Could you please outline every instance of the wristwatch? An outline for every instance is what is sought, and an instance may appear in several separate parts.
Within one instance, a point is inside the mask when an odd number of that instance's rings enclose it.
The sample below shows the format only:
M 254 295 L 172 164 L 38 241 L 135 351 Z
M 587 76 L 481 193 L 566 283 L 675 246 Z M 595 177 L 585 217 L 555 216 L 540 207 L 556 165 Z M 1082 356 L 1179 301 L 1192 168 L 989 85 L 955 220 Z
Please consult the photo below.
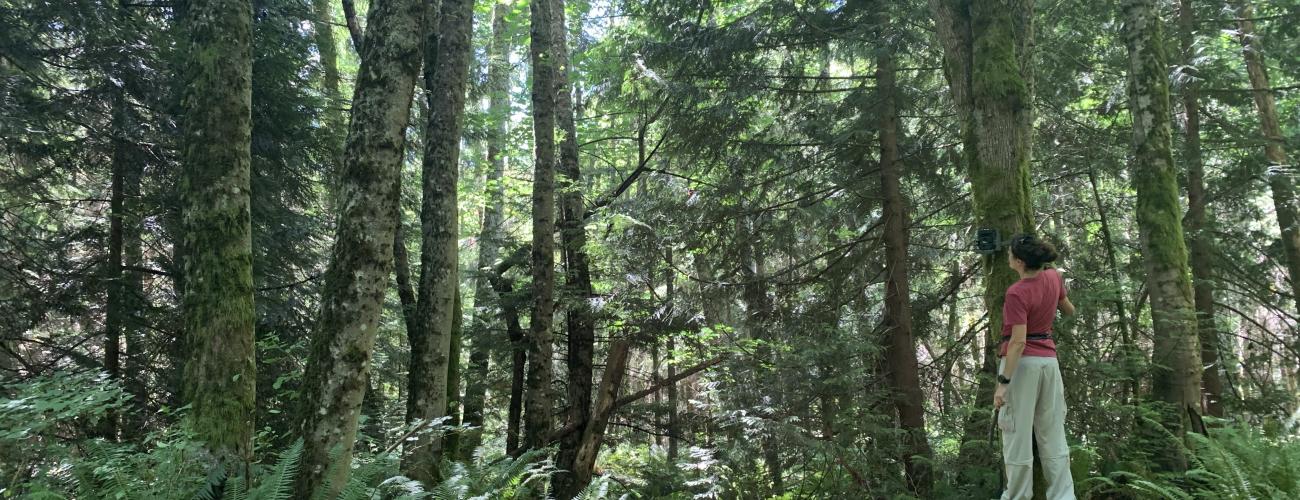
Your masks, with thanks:
M 997 379 L 999 383 L 1005 385 L 1010 383 L 1011 379 L 1001 374 L 997 374 Z

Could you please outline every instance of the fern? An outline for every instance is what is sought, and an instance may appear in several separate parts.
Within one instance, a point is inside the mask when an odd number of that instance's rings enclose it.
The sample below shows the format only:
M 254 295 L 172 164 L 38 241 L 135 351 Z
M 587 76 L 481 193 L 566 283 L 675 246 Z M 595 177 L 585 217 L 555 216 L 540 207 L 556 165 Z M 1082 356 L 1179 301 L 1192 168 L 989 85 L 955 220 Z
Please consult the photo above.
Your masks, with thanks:
M 248 478 L 240 474 L 231 474 L 226 483 L 224 491 L 223 500 L 249 500 L 250 496 L 250 492 L 248 486 Z M 253 498 L 259 498 L 254 496 Z
M 291 444 L 290 448 L 281 453 L 278 461 L 267 475 L 259 479 L 257 488 L 249 492 L 248 498 L 252 500 L 289 500 L 293 492 L 293 485 L 300 463 L 304 442 L 300 439 Z M 226 500 L 242 500 L 239 498 L 229 498 Z

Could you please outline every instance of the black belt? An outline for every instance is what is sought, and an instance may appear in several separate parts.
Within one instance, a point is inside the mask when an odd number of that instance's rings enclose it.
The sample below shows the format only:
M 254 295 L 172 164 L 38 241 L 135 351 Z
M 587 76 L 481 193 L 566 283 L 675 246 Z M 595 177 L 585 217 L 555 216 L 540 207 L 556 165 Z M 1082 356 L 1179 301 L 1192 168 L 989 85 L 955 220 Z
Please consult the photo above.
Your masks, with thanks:
M 1050 333 L 1031 333 L 1026 335 L 1026 340 L 1051 340 L 1052 338 Z M 1002 336 L 1002 342 L 1006 342 L 1010 340 L 1011 336 Z

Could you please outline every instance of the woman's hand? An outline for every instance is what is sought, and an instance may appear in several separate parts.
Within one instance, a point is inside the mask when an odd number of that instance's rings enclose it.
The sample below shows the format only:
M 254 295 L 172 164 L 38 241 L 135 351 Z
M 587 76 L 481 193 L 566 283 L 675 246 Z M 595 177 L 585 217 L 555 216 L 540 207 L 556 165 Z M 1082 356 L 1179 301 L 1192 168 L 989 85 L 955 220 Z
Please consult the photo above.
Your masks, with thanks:
M 999 383 L 995 391 L 994 400 L 994 405 L 995 409 L 999 409 L 1006 404 L 1006 397 L 1007 385 Z

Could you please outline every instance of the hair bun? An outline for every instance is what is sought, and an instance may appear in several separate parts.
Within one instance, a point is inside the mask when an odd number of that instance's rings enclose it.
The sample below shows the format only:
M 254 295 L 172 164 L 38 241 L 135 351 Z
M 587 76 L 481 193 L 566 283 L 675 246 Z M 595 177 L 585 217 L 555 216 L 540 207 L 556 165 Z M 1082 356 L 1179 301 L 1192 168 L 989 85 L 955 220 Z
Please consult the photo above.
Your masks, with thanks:
M 1017 258 L 1023 261 L 1028 269 L 1041 269 L 1044 264 L 1056 261 L 1060 256 L 1053 245 L 1045 241 L 1038 239 L 1034 234 L 1024 233 L 1012 238 L 1011 252 Z

